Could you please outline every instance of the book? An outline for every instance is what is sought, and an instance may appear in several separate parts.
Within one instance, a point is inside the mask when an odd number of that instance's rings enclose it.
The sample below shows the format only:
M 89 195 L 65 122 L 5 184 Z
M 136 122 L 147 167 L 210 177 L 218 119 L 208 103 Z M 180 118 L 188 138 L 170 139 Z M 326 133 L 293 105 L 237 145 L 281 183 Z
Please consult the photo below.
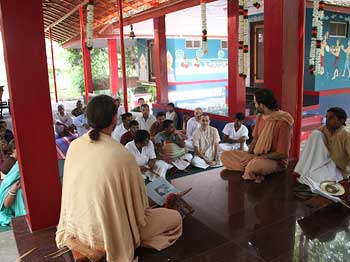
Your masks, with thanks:
M 176 193 L 180 192 L 165 179 L 161 177 L 160 177 L 149 183 L 148 183 L 146 187 L 147 187 L 148 195 L 157 205 L 162 206 L 165 204 L 167 197 L 169 193 Z

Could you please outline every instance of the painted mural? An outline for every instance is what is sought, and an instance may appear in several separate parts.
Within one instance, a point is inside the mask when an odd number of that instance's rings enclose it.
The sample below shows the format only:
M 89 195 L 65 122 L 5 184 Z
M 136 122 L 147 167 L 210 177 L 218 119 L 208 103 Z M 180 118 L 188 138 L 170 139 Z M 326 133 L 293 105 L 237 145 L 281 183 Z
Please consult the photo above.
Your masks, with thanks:
M 305 81 L 305 89 L 318 91 L 345 88 L 350 88 L 350 39 L 349 30 L 350 14 L 335 13 L 333 12 L 325 11 L 325 15 L 323 21 L 323 39 L 321 43 L 321 48 L 320 69 L 320 73 L 315 76 L 311 76 L 306 70 Z M 311 23 L 312 13 L 312 9 L 307 9 L 306 30 L 306 60 L 309 52 L 310 46 Z M 341 23 L 346 25 L 346 31 L 345 36 L 332 36 L 330 33 L 330 24 L 333 22 Z

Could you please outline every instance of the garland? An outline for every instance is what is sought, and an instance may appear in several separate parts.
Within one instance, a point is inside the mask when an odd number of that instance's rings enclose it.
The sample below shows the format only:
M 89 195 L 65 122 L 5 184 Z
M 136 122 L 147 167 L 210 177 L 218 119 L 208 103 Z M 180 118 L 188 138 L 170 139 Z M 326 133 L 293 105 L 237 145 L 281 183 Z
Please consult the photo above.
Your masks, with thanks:
M 249 29 L 248 12 L 248 5 L 247 0 L 239 0 L 239 19 L 238 40 L 238 66 L 239 76 L 245 79 L 247 77 L 249 64 L 249 53 L 248 55 L 249 47 L 249 37 L 248 33 Z
M 87 27 L 86 31 L 87 31 L 86 47 L 91 50 L 93 47 L 93 30 L 94 12 L 94 8 L 93 1 L 90 1 L 88 5 L 87 6 Z
M 321 49 L 323 37 L 323 28 L 324 8 L 325 4 L 324 1 L 320 0 L 314 0 L 313 5 L 313 16 L 312 23 L 311 42 L 309 60 L 309 72 L 312 74 L 319 74 L 321 70 Z
M 206 6 L 206 2 L 205 0 L 201 0 L 201 11 L 202 29 L 202 50 L 204 54 L 207 54 L 208 52 L 207 32 L 207 21 Z

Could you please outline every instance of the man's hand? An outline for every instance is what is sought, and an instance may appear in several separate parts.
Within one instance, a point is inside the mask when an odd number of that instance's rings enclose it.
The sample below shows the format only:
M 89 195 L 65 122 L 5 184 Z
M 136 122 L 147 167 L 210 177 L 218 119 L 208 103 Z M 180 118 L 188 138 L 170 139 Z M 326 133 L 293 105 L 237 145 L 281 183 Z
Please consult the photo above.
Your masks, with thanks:
M 140 168 L 142 173 L 144 173 L 150 170 L 148 169 L 150 168 L 143 166 L 141 166 Z

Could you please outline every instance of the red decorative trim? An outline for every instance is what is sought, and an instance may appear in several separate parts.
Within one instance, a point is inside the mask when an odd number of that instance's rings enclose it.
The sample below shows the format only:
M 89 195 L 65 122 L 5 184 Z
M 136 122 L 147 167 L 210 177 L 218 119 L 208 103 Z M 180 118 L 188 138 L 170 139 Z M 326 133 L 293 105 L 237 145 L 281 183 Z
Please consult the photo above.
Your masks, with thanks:
M 209 117 L 212 119 L 213 119 L 225 122 L 232 122 L 233 117 L 219 115 L 208 113 Z M 179 108 L 175 108 L 175 111 L 180 113 L 184 113 L 186 112 L 191 114 L 192 116 L 194 110 L 185 109 Z M 151 105 L 153 106 L 151 107 L 163 110 L 167 110 L 167 105 L 161 104 L 157 104 L 155 103 Z M 257 119 L 255 115 L 252 116 L 246 116 L 246 117 L 245 121 L 249 121 Z
M 350 9 L 347 7 L 333 5 L 327 4 L 325 4 L 325 6 L 324 10 L 329 11 L 331 11 L 341 13 L 346 13 L 346 14 L 350 13 Z M 313 5 L 312 1 L 308 0 L 306 4 L 306 7 L 309 8 L 313 8 Z
M 314 96 L 318 97 L 319 96 L 319 92 L 311 90 L 304 90 L 303 94 L 306 95 L 310 96 Z
M 312 105 L 303 107 L 303 112 L 316 110 L 320 108 L 320 105 L 318 104 L 314 105 Z
M 343 88 L 339 89 L 333 89 L 320 91 L 304 90 L 304 95 L 315 96 L 319 97 L 320 96 L 341 95 L 339 94 L 350 94 L 350 88 Z
M 214 80 L 205 80 L 191 81 L 175 82 L 170 82 L 167 84 L 173 86 L 182 85 L 199 84 L 208 83 L 225 82 L 229 81 L 227 80 L 229 79 L 216 79 Z

